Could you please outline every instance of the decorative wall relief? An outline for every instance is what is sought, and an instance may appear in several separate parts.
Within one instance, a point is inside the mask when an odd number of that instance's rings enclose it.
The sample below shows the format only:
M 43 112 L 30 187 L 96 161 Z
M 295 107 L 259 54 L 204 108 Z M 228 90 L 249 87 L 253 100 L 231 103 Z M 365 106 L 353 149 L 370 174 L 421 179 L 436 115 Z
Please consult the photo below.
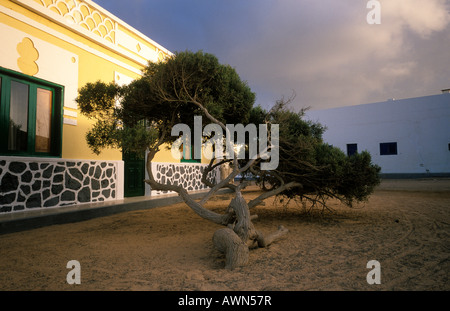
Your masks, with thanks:
M 30 38 L 26 37 L 18 44 L 16 49 L 19 54 L 19 58 L 17 60 L 17 64 L 22 73 L 32 76 L 36 75 L 39 71 L 39 68 L 36 62 L 39 57 L 39 52 L 35 47 L 33 42 Z
M 60 15 L 70 23 L 79 25 L 83 27 L 87 30 L 115 44 L 115 23 L 109 18 L 93 7 L 83 1 L 77 0 L 34 0 L 34 1 Z

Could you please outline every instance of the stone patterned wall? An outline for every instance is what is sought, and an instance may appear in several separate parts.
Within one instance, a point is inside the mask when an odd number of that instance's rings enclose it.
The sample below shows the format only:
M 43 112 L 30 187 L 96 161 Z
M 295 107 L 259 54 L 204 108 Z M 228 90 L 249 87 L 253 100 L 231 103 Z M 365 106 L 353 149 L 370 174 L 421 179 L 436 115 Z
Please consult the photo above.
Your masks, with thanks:
M 155 180 L 162 183 L 168 183 L 182 186 L 189 191 L 193 191 L 202 190 L 207 188 L 201 181 L 202 175 L 207 165 L 203 164 L 192 164 L 182 163 L 178 164 L 166 163 L 152 163 L 152 170 L 154 173 Z M 209 181 L 215 182 L 218 178 L 220 174 L 218 167 L 208 174 Z M 156 195 L 167 194 L 170 192 L 164 191 L 155 191 L 151 191 L 151 195 Z
M 24 210 L 32 208 L 53 207 L 80 203 L 97 202 L 116 198 L 117 170 L 115 163 L 109 162 L 66 160 L 47 161 L 34 158 L 29 160 L 4 159 L 0 157 L 0 212 L 11 212 Z

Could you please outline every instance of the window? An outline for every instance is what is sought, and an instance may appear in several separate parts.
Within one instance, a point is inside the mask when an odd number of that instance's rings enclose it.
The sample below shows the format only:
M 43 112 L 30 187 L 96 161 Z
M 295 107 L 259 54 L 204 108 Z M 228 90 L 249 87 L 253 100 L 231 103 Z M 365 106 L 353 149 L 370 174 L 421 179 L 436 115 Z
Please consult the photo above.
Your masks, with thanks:
M 36 156 L 61 156 L 62 122 L 62 103 L 63 87 L 55 84 L 8 70 L 0 68 L 0 131 L 5 134 L 0 136 L 0 154 L 5 155 Z
M 387 143 L 380 143 L 380 155 L 397 155 L 397 143 L 395 142 L 391 142 Z
M 357 144 L 347 144 L 347 155 L 349 156 L 353 155 L 357 153 Z

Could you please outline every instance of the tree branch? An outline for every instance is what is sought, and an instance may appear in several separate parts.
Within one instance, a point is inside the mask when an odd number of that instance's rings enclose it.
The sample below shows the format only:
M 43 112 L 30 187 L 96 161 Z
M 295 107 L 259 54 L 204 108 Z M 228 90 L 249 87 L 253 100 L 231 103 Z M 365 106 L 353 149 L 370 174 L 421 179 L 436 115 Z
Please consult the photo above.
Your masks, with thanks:
M 302 184 L 295 182 L 292 182 L 285 184 L 270 191 L 265 192 L 256 198 L 248 202 L 249 209 L 254 207 L 260 203 L 265 199 L 278 194 L 285 190 L 296 187 L 302 187 Z
M 164 139 L 165 133 L 163 133 L 155 147 L 150 150 L 147 156 L 147 161 L 146 166 L 149 178 L 144 181 L 149 184 L 153 190 L 168 191 L 173 191 L 179 194 L 189 207 L 200 216 L 215 223 L 219 224 L 224 225 L 228 224 L 231 216 L 227 214 L 222 215 L 211 211 L 203 207 L 203 204 L 208 200 L 203 200 L 200 203 L 195 201 L 189 194 L 187 190 L 180 186 L 168 184 L 162 184 L 156 181 L 153 174 L 152 167 L 152 161 L 158 150 L 161 145 L 165 142 Z M 212 188 L 209 193 L 212 193 Z

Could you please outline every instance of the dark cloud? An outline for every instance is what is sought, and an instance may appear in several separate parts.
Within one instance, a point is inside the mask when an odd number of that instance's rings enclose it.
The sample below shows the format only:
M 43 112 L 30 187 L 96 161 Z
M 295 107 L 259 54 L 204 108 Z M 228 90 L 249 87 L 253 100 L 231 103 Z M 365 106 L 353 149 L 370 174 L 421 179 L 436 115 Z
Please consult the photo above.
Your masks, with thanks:
M 367 103 L 385 100 L 389 98 L 402 98 L 436 94 L 442 89 L 450 87 L 450 34 L 449 0 L 381 0 L 381 25 L 369 25 L 365 18 L 369 11 L 366 7 L 367 1 L 341 0 L 318 1 L 314 0 L 159 0 L 148 1 L 136 0 L 123 1 L 98 0 L 97 3 L 171 51 L 201 50 L 215 54 L 222 62 L 232 65 L 257 94 L 257 103 L 266 108 L 273 104 L 276 99 L 296 93 L 295 108 L 310 106 L 314 109 Z

